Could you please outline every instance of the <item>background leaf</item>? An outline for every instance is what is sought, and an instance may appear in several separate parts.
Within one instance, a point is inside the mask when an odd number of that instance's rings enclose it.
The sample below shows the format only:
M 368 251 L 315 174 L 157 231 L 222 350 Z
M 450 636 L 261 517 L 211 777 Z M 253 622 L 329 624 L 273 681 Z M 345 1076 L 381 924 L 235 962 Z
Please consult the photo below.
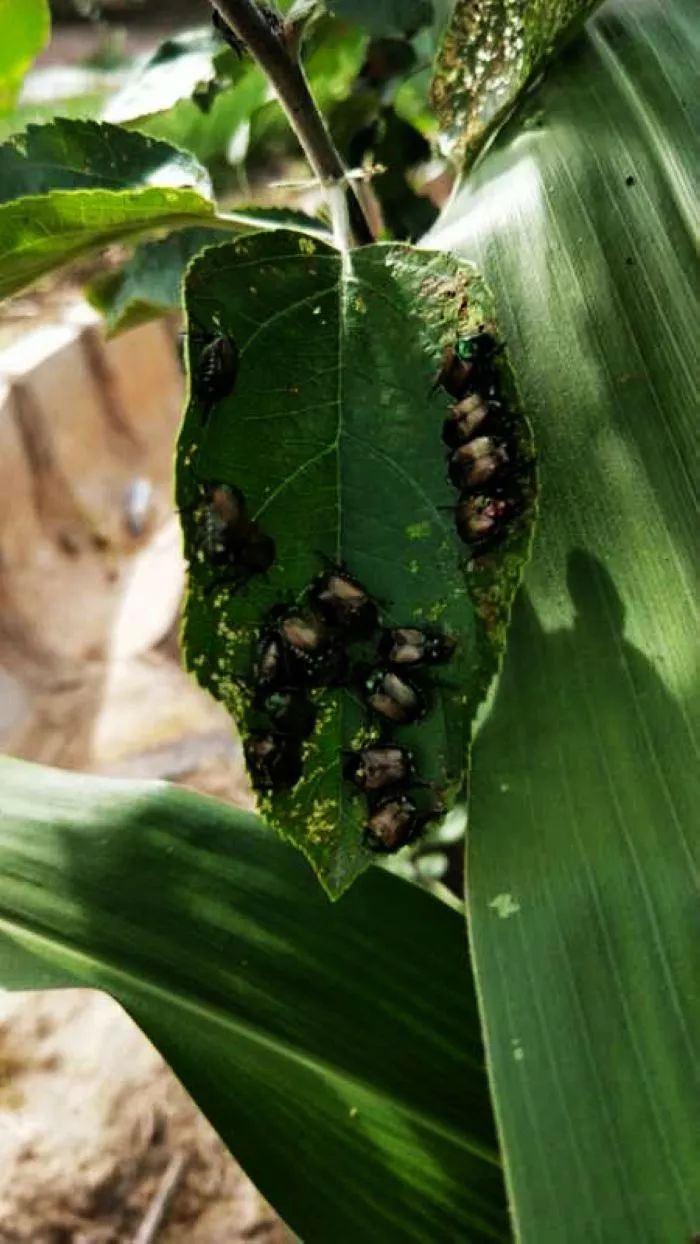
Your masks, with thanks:
M 411 33 L 432 20 L 432 7 L 431 0 L 329 0 L 329 7 L 334 14 L 355 24 L 374 36 L 393 36 Z
M 591 12 L 600 4 L 600 0 L 498 0 L 481 0 L 477 5 L 470 0 L 457 0 L 448 29 L 444 35 L 437 61 L 432 94 L 445 139 L 455 159 L 465 159 L 471 163 L 526 88 L 558 54 L 563 43 L 572 36 Z
M 259 1187 L 296 1232 L 311 1240 L 501 1240 L 508 1236 L 474 996 L 465 988 L 462 921 L 442 903 L 377 869 L 338 907 L 328 904 L 300 857 L 263 831 L 253 817 L 219 803 L 157 784 L 117 782 L 60 773 L 4 759 L 0 764 L 0 862 L 5 880 L 0 898 L 0 966 L 3 984 L 12 988 L 78 984 L 104 989 L 120 1001 L 172 1065 Z
M 59 118 L 43 126 L 32 125 L 0 146 L 0 202 L 18 199 L 22 196 L 37 195 L 53 190 L 105 188 L 110 190 L 129 189 L 143 186 L 180 187 L 197 190 L 207 196 L 211 191 L 208 174 L 193 157 L 165 143 L 139 133 L 131 133 L 120 126 L 77 119 Z
M 541 518 L 493 712 L 475 745 L 468 868 L 472 936 L 496 1099 L 516 1221 L 524 1244 L 581 1244 L 592 1239 L 666 1244 L 690 1239 L 700 1222 L 696 1108 L 698 940 L 692 921 L 698 818 L 696 625 L 693 611 L 695 426 L 698 388 L 692 188 L 696 141 L 689 118 L 696 8 L 683 0 L 608 3 L 483 161 L 451 207 L 437 240 L 478 259 L 496 292 L 498 310 L 537 439 L 541 487 Z
M 160 228 L 177 229 L 204 222 L 213 216 L 213 205 L 196 192 L 182 189 L 153 189 L 128 191 L 56 191 L 48 195 L 29 197 L 0 205 L 0 298 L 7 297 L 52 271 L 84 255 L 118 241 L 129 240 Z
M 102 273 L 91 283 L 86 292 L 88 299 L 104 316 L 108 334 L 113 335 L 140 323 L 182 310 L 182 283 L 187 266 L 198 253 L 207 246 L 218 243 L 231 232 L 233 222 L 238 223 L 242 230 L 294 228 L 310 236 L 330 240 L 329 232 L 321 222 L 302 213 L 273 208 L 257 210 L 253 208 L 227 213 L 227 227 L 184 229 L 162 240 L 142 243 L 122 266 Z
M 0 146 L 0 297 L 6 297 L 59 267 L 98 248 L 166 227 L 173 229 L 210 222 L 214 212 L 207 172 L 190 156 L 160 141 L 113 126 L 88 121 L 60 119 L 44 126 L 33 126 Z
M 169 110 L 182 99 L 189 100 L 198 85 L 213 81 L 217 74 L 215 59 L 218 53 L 228 55 L 224 44 L 210 25 L 174 33 L 138 63 L 122 89 L 108 104 L 104 117 L 107 121 L 122 123 Z M 229 54 L 230 63 L 235 64 L 234 57 Z
M 0 115 L 9 112 L 14 105 L 23 79 L 33 60 L 48 41 L 50 30 L 50 15 L 47 0 L 0 0 Z
M 529 438 L 524 420 L 515 420 L 518 472 L 526 508 L 511 525 L 507 541 L 473 562 L 457 537 L 451 512 L 457 494 L 447 481 L 441 430 L 448 403 L 444 391 L 430 393 L 444 344 L 490 318 L 489 295 L 472 269 L 447 257 L 405 247 L 373 246 L 356 251 L 346 263 L 330 246 L 282 233 L 252 236 L 205 252 L 188 271 L 186 301 L 190 330 L 190 360 L 196 376 L 206 334 L 227 334 L 238 344 L 240 367 L 234 391 L 209 412 L 193 386 L 178 449 L 177 491 L 191 573 L 184 628 L 186 660 L 201 683 L 226 704 L 241 726 L 255 724 L 253 667 L 256 639 L 272 608 L 298 600 L 327 563 L 344 563 L 381 605 L 385 626 L 436 624 L 459 640 L 454 658 L 438 671 L 417 673 L 429 703 L 426 719 L 397 730 L 396 739 L 415 753 L 419 775 L 449 808 L 462 791 L 471 723 L 501 651 L 510 603 L 527 545 L 532 484 Z M 356 748 L 378 735 L 361 700 L 361 677 L 352 672 L 348 686 L 314 693 L 318 724 L 304 748 L 304 776 L 291 791 L 264 798 L 265 819 L 305 850 L 330 894 L 339 894 L 373 858 L 362 842 L 366 801 L 342 774 L 342 748 Z M 276 557 L 269 574 L 252 578 L 238 592 L 207 559 L 202 542 L 208 523 L 204 485 L 221 483 L 243 489 L 251 516 L 276 543 Z M 351 646 L 352 662 L 379 665 L 376 634 L 367 644 Z M 504 365 L 502 379 L 514 410 L 515 397 Z

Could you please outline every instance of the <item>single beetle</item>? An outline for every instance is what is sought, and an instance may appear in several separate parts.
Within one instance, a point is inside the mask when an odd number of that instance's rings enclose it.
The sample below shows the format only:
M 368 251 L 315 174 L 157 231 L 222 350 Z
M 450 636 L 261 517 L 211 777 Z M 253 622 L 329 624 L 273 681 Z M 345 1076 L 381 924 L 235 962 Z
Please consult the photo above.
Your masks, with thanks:
M 436 665 L 450 661 L 456 646 L 455 640 L 441 632 L 431 628 L 401 627 L 384 630 L 379 645 L 379 652 L 389 665 L 398 668 L 408 668 L 426 665 Z
M 232 561 L 232 555 L 246 537 L 250 524 L 247 514 L 245 498 L 239 489 L 223 483 L 206 484 L 204 491 L 205 504 L 203 513 L 199 543 L 211 565 L 222 565 Z
M 214 9 L 212 15 L 212 25 L 216 31 L 235 53 L 239 57 L 245 56 L 248 50 L 245 42 L 228 24 L 218 11 Z M 257 7 L 260 15 L 264 20 L 270 32 L 279 38 L 284 36 L 284 22 L 277 10 L 264 3 L 258 3 Z
M 193 373 L 193 389 L 202 406 L 202 422 L 206 424 L 214 406 L 233 391 L 238 374 L 239 354 L 234 340 L 220 333 L 205 335 L 205 343 L 200 352 Z
M 365 700 L 369 708 L 379 716 L 396 725 L 408 724 L 419 719 L 425 712 L 425 703 L 421 692 L 409 681 L 391 670 L 380 669 L 372 672 L 367 678 L 364 685 Z
M 419 813 L 413 800 L 404 793 L 391 793 L 379 798 L 370 809 L 364 835 L 365 845 L 371 850 L 378 853 L 393 853 L 409 843 L 418 835 L 427 819 Z
M 281 638 L 277 633 L 268 630 L 263 633 L 258 643 L 256 657 L 254 663 L 254 677 L 257 688 L 260 692 L 283 686 L 286 681 L 286 669 L 284 648 Z
M 394 745 L 376 745 L 367 747 L 359 751 L 346 753 L 344 767 L 344 776 L 364 791 L 375 792 L 390 787 L 406 786 L 414 775 L 414 764 L 412 754 L 405 749 Z
M 256 673 L 259 685 L 283 687 L 289 689 L 304 686 L 326 686 L 335 684 L 342 680 L 347 668 L 345 653 L 335 638 L 329 633 L 321 620 L 309 611 L 282 608 L 273 611 L 261 640 Z
M 510 463 L 510 456 L 505 442 L 485 436 L 478 436 L 459 447 L 450 457 L 448 470 L 449 478 L 453 485 L 463 492 L 480 490 L 496 476 L 503 477 Z
M 471 393 L 451 407 L 448 415 L 443 424 L 442 439 L 449 448 L 456 448 L 468 441 L 478 432 L 482 434 L 494 430 L 503 419 L 504 409 L 500 402 L 488 399 L 477 393 Z
M 298 743 L 288 736 L 264 731 L 256 731 L 251 733 L 245 742 L 244 751 L 253 786 L 258 790 L 277 790 L 292 787 L 298 782 L 302 772 L 301 752 Z
M 455 522 L 460 539 L 471 546 L 476 555 L 487 551 L 498 543 L 506 533 L 508 524 L 516 509 L 515 503 L 512 498 L 496 498 L 483 495 L 468 494 L 459 498 L 455 513 Z
M 312 583 L 309 593 L 309 602 L 314 610 L 329 625 L 338 627 L 355 636 L 366 636 L 374 630 L 378 623 L 378 613 L 376 604 L 362 584 L 341 567 L 324 572 Z
M 196 540 L 212 567 L 225 568 L 225 572 L 214 579 L 206 590 L 210 592 L 220 585 L 227 582 L 240 587 L 253 575 L 267 572 L 275 560 L 275 543 L 256 523 L 248 518 L 245 499 L 240 490 L 228 484 L 213 483 L 205 486 L 205 502 L 200 532 Z
M 260 706 L 269 718 L 275 732 L 301 739 L 307 738 L 313 731 L 316 718 L 316 711 L 313 705 L 300 690 L 289 689 L 271 691 L 261 699 Z
M 443 352 L 440 368 L 436 376 L 432 391 L 442 386 L 453 398 L 462 399 L 468 392 L 477 392 L 488 395 L 496 391 L 496 379 L 493 367 L 493 357 L 501 348 L 492 335 L 482 328 L 466 337 L 458 338 L 454 345 L 448 345 Z

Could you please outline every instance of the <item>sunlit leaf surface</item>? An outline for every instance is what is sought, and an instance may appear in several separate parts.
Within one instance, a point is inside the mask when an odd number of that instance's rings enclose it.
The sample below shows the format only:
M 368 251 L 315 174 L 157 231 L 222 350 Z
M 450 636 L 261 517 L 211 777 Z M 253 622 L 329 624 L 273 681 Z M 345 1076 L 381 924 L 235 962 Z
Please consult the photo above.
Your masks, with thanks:
M 47 0 L 0 0 L 0 115 L 9 112 L 14 106 L 21 83 L 32 62 L 47 42 L 50 31 L 50 13 Z
M 83 985 L 104 989 L 120 1001 L 163 1054 L 256 1183 L 294 1230 L 307 1240 L 402 1240 L 423 1244 L 443 1238 L 483 1242 L 509 1239 L 473 990 L 465 989 L 463 929 L 459 916 L 421 891 L 375 869 L 339 906 L 328 903 L 301 857 L 262 829 L 254 817 L 218 803 L 157 784 L 118 782 L 60 773 L 4 759 L 0 764 L 0 985 L 13 988 Z
M 608 4 L 480 165 L 449 211 L 437 241 L 477 260 L 490 282 L 537 439 L 541 481 L 540 522 L 493 712 L 475 745 L 468 869 L 472 934 L 496 1099 L 517 1225 L 524 1244 L 587 1244 L 590 1240 L 660 1244 L 693 1239 L 700 1220 L 697 1108 L 699 954 L 694 916 L 699 826 L 697 637 L 693 573 L 697 555 L 697 262 L 693 240 L 696 140 L 690 116 L 697 27 L 695 6 L 682 0 Z
M 194 158 L 168 144 L 115 126 L 62 118 L 43 126 L 33 126 L 0 146 L 0 297 L 5 297 L 72 260 L 117 241 L 128 240 L 160 228 L 178 229 L 210 222 L 214 212 L 208 175 Z

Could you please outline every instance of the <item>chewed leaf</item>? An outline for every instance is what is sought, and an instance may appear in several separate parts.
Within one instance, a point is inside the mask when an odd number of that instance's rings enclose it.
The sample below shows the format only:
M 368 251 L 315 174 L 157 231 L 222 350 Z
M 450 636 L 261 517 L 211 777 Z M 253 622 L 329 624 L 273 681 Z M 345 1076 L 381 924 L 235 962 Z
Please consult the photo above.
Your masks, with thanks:
M 524 0 L 458 0 L 438 57 L 432 91 L 433 103 L 438 114 L 446 143 L 455 155 L 472 162 L 487 140 L 513 107 L 522 93 L 599 4 L 602 0 L 550 0 L 545 4 Z
M 492 317 L 488 292 L 471 266 L 448 256 L 391 245 L 365 247 L 344 259 L 328 245 L 288 233 L 253 236 L 205 251 L 189 270 L 186 289 L 191 393 L 179 445 L 177 486 L 191 576 L 184 631 L 187 665 L 232 712 L 244 734 L 275 734 L 279 750 L 264 761 L 272 787 L 260 797 L 265 819 L 304 850 L 330 894 L 338 895 L 373 859 L 364 835 L 369 813 L 367 795 L 347 776 L 348 754 L 376 741 L 410 751 L 415 769 L 413 787 L 401 790 L 427 814 L 449 808 L 463 795 L 472 721 L 502 652 L 509 609 L 528 546 L 535 494 L 532 445 Z M 448 478 L 443 423 L 471 368 L 467 338 L 479 330 L 488 346 L 472 369 L 481 389 L 493 388 L 490 431 L 504 459 L 490 483 L 470 490 L 458 518 L 465 543 L 456 532 L 457 491 Z M 319 577 L 335 568 L 343 574 L 342 591 L 360 583 L 370 599 L 356 628 L 334 625 L 336 601 L 318 597 Z M 431 637 L 430 659 L 395 666 L 404 688 L 381 684 L 381 674 L 396 657 L 384 631 L 408 627 Z M 262 686 L 295 694 L 295 707 L 280 727 Z M 389 719 L 376 712 L 389 698 Z

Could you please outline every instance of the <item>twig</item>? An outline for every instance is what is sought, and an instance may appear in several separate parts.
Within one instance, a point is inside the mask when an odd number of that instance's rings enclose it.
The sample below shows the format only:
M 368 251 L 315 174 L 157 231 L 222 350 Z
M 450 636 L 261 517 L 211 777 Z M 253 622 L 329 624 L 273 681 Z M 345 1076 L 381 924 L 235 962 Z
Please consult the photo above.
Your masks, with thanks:
M 165 1170 L 155 1195 L 149 1206 L 133 1239 L 132 1244 L 153 1244 L 157 1237 L 158 1232 L 184 1169 L 186 1161 L 186 1156 L 182 1151 L 173 1155 Z
M 330 134 L 310 92 L 302 67 L 290 54 L 283 40 L 270 28 L 253 0 L 210 0 L 213 6 L 227 24 L 246 45 L 269 79 L 314 172 L 325 187 L 342 184 L 346 205 L 346 212 L 355 242 L 361 245 L 373 241 L 373 235 L 354 186 L 347 183 L 345 169 Z M 334 231 L 337 235 L 343 223 L 334 219 Z

